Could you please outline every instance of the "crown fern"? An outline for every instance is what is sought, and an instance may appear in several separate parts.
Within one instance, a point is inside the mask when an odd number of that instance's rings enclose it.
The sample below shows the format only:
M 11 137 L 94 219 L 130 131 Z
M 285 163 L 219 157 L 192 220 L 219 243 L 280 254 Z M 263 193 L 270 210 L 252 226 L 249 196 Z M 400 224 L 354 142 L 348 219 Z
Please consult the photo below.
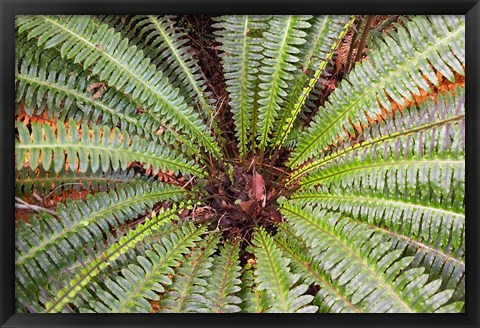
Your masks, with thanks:
M 16 185 L 17 215 L 15 253 L 16 300 L 18 312 L 92 312 L 96 313 L 167 312 L 221 313 L 248 312 L 329 313 L 436 313 L 465 311 L 465 165 L 464 18 L 455 16 L 399 16 L 397 23 L 385 20 L 384 32 L 369 35 L 365 51 L 352 43 L 364 58 L 351 69 L 335 70 L 333 62 L 341 63 L 340 48 L 361 25 L 362 16 L 235 16 L 205 17 L 207 32 L 199 36 L 188 17 L 162 16 L 40 16 L 17 16 L 16 27 Z M 213 69 L 200 60 L 200 51 L 212 57 Z M 329 93 L 323 86 L 326 80 L 339 82 Z

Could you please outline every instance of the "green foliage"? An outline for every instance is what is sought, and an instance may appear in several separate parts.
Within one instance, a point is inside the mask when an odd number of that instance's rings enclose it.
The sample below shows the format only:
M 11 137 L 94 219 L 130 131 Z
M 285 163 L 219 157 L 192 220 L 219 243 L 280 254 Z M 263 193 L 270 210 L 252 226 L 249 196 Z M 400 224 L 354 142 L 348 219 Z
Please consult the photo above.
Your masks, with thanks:
M 401 105 L 405 105 L 405 99 L 411 99 L 413 94 L 419 95 L 421 90 L 429 91 L 430 87 L 423 76 L 427 77 L 428 81 L 437 86 L 438 81 L 434 70 L 438 70 L 446 77 L 453 81 L 455 72 L 464 75 L 464 69 L 462 64 L 465 60 L 464 53 L 464 20 L 451 16 L 431 16 L 427 18 L 419 16 L 408 22 L 406 27 L 398 27 L 397 37 L 385 37 L 382 44 L 369 61 L 364 61 L 349 74 L 348 83 L 342 83 L 329 98 L 328 102 L 322 110 L 322 115 L 317 115 L 312 124 L 299 138 L 298 145 L 289 162 L 289 166 L 293 168 L 303 163 L 315 154 L 324 150 L 330 145 L 337 143 L 339 135 L 345 141 L 348 137 L 347 133 L 355 133 L 354 125 L 362 124 L 369 125 L 367 116 L 372 117 L 382 113 L 380 106 L 388 110 L 393 109 L 389 98 Z M 425 33 L 426 29 L 432 33 Z
M 31 216 L 17 221 L 15 251 L 17 312 L 89 312 L 100 313 L 159 312 L 226 313 L 241 312 L 338 313 L 419 312 L 436 313 L 465 311 L 465 91 L 458 77 L 464 75 L 464 18 L 455 16 L 414 16 L 382 35 L 383 25 L 368 37 L 367 58 L 357 63 L 329 96 L 319 93 L 326 78 L 333 78 L 331 64 L 338 54 L 338 47 L 357 22 L 357 16 L 214 16 L 215 41 L 211 48 L 220 53 L 226 94 L 215 95 L 179 18 L 171 16 L 17 16 L 16 99 L 16 195 Z M 228 109 L 238 148 L 228 142 Z M 72 199 L 72 189 L 88 195 L 84 200 Z M 249 199 L 231 196 L 234 188 L 239 188 Z M 248 170 L 253 170 L 252 180 L 240 185 L 237 180 L 246 179 Z M 324 97 L 325 104 L 317 108 L 314 97 Z M 447 86 L 457 85 L 442 92 L 440 75 Z M 55 198 L 54 206 L 46 208 L 47 199 Z M 312 120 L 304 121 L 307 106 Z

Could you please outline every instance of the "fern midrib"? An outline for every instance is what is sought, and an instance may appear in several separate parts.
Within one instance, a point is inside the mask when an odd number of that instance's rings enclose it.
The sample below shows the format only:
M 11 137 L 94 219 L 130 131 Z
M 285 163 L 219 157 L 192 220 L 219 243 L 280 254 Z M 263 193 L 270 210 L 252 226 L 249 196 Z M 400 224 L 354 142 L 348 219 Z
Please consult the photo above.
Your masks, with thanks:
M 182 70 L 187 76 L 191 86 L 192 86 L 199 98 L 202 108 L 206 110 L 210 119 L 213 119 L 212 114 L 213 113 L 212 109 L 203 96 L 203 91 L 198 86 L 196 81 L 191 73 L 191 69 L 187 66 L 182 58 L 178 52 L 178 49 L 174 45 L 170 37 L 161 26 L 158 21 L 155 17 L 150 15 L 149 18 L 154 24 L 157 29 L 160 33 L 167 44 L 169 48 L 173 53 L 177 62 L 181 66 Z
M 299 169 L 292 173 L 289 179 L 287 184 L 296 179 L 304 175 L 313 170 L 326 164 L 339 157 L 354 151 L 368 148 L 376 144 L 406 136 L 450 123 L 451 122 L 459 121 L 465 119 L 465 114 L 462 114 L 446 119 L 435 122 L 430 124 L 426 124 L 409 130 L 398 132 L 391 133 L 384 136 L 373 139 L 370 141 L 365 141 L 354 145 L 318 160 L 309 164 L 307 168 Z
M 271 87 L 269 87 L 270 93 L 268 99 L 268 103 L 265 107 L 265 113 L 267 114 L 265 117 L 262 128 L 263 132 L 261 132 L 260 149 L 263 151 L 267 142 L 268 135 L 270 131 L 270 125 L 273 118 L 273 108 L 275 104 L 274 98 L 276 94 L 275 91 L 277 89 L 279 77 L 278 76 L 280 72 L 282 65 L 281 66 L 282 60 L 281 60 L 289 33 L 292 27 L 292 16 L 289 16 L 278 52 L 276 60 L 276 64 L 273 66 L 276 68 L 272 78 L 273 82 Z
M 218 313 L 223 313 L 222 310 L 222 304 L 224 299 L 223 294 L 223 292 L 228 281 L 230 268 L 234 265 L 234 257 L 236 253 L 237 247 L 233 247 L 228 255 L 228 259 L 227 263 L 224 268 L 220 286 L 219 287 L 217 292 L 217 298 L 215 302 L 215 309 L 212 311 Z
M 395 70 L 389 70 L 388 73 L 381 78 L 376 82 L 371 84 L 369 88 L 357 98 L 355 98 L 355 101 L 344 108 L 343 112 L 337 115 L 336 118 L 318 134 L 308 142 L 306 147 L 298 154 L 293 157 L 288 165 L 291 169 L 300 159 L 316 142 L 319 139 L 325 134 L 340 120 L 349 113 L 352 108 L 354 108 L 365 99 L 369 98 L 377 92 L 377 87 L 381 85 L 385 85 L 387 82 L 392 83 L 397 80 L 402 80 L 398 78 L 413 65 L 411 64 L 418 61 L 423 57 L 432 52 L 433 52 L 443 44 L 464 31 L 463 24 L 462 26 L 443 39 L 408 61 L 400 65 L 395 66 Z
M 247 144 L 248 140 L 247 135 L 247 129 L 248 123 L 247 119 L 248 113 L 246 99 L 246 93 L 248 76 L 246 68 L 248 64 L 247 50 L 248 38 L 247 36 L 248 32 L 248 15 L 245 15 L 244 30 L 244 35 L 242 47 L 242 63 L 240 73 L 242 77 L 241 85 L 239 95 L 240 101 L 239 116 L 240 120 L 239 124 L 239 128 L 241 135 L 239 139 L 240 145 L 240 151 L 243 157 L 247 150 Z
M 417 250 L 424 252 L 422 253 L 432 252 L 437 254 L 447 261 L 451 261 L 459 265 L 463 268 L 465 268 L 465 263 L 449 254 L 444 253 L 440 250 L 433 248 L 419 241 L 411 239 L 406 236 L 398 234 L 394 232 L 365 222 L 369 227 L 378 231 L 384 234 L 387 234 L 399 239 L 405 240 L 408 244 L 414 244 L 417 248 Z
M 127 73 L 133 79 L 139 82 L 143 85 L 158 99 L 163 103 L 167 105 L 172 111 L 182 118 L 182 121 L 188 125 L 192 131 L 195 131 L 198 137 L 207 144 L 209 149 L 217 155 L 218 151 L 215 146 L 215 143 L 207 139 L 209 138 L 204 138 L 205 132 L 200 130 L 197 126 L 190 121 L 182 112 L 178 111 L 174 105 L 167 99 L 163 97 L 154 90 L 142 79 L 137 77 L 130 69 L 119 62 L 113 57 L 107 53 L 98 48 L 93 44 L 81 36 L 45 16 L 42 16 L 45 20 L 50 22 L 81 41 L 87 45 L 95 51 L 99 52 L 101 55 L 106 57 L 123 71 Z
M 168 256 L 162 258 L 162 262 L 154 263 L 153 262 L 154 266 L 149 273 L 142 277 L 141 282 L 136 285 L 136 289 L 132 290 L 122 301 L 119 305 L 116 312 L 120 313 L 124 313 L 124 310 L 130 305 L 129 302 L 136 298 L 142 292 L 145 285 L 161 270 L 167 268 L 170 261 L 174 261 L 176 256 L 180 255 L 180 249 L 186 245 L 188 241 L 189 241 L 198 233 L 198 229 L 190 231 L 190 234 L 185 235 L 181 240 L 176 243 L 173 249 L 168 250 Z
M 314 278 L 316 280 L 322 284 L 322 287 L 326 287 L 329 290 L 345 303 L 351 309 L 358 313 L 363 312 L 353 304 L 344 296 L 330 283 L 321 276 L 314 270 L 310 266 L 306 266 L 304 260 L 299 257 L 288 247 L 282 243 L 276 240 L 275 242 L 277 246 L 284 250 L 289 256 L 291 258 L 297 262 L 297 264 L 301 265 L 303 269 L 311 274 Z
M 60 297 L 54 300 L 46 310 L 45 312 L 50 312 L 57 308 L 58 304 L 65 304 L 64 299 L 69 297 L 69 293 L 77 287 L 81 285 L 82 281 L 88 278 L 104 263 L 108 263 L 112 257 L 118 253 L 120 253 L 123 248 L 128 247 L 129 244 L 145 232 L 152 229 L 156 225 L 163 224 L 166 219 L 175 214 L 173 211 L 161 214 L 165 216 L 163 216 L 157 220 L 152 222 L 146 227 L 139 231 L 133 236 L 128 238 L 124 243 L 119 245 L 114 251 L 110 251 L 111 247 L 105 252 L 111 252 L 105 256 L 103 253 L 101 257 L 103 261 L 99 262 L 95 264 L 86 272 L 74 277 L 66 287 L 60 291 L 64 293 Z M 75 281 L 72 286 L 71 281 Z
M 268 245 L 264 239 L 262 234 L 259 234 L 262 245 L 263 250 L 264 250 L 267 257 L 269 266 L 271 270 L 273 273 L 275 285 L 277 290 L 278 296 L 280 296 L 280 300 L 283 308 L 285 312 L 288 312 L 289 307 L 288 300 L 288 295 L 285 295 L 285 294 L 281 286 L 277 273 L 275 264 L 269 251 Z
M 312 199 L 310 200 L 319 199 L 335 199 L 347 201 L 361 201 L 365 203 L 371 202 L 375 202 L 389 204 L 399 206 L 411 207 L 428 211 L 436 212 L 440 213 L 461 219 L 465 220 L 465 215 L 463 214 L 434 207 L 430 207 L 422 205 L 415 203 L 410 203 L 394 200 L 382 198 L 361 196 L 352 196 L 324 194 L 298 194 L 290 197 L 290 199 Z
M 39 177 L 35 176 L 35 177 L 28 176 L 24 178 L 20 178 L 16 179 L 17 184 L 37 183 L 38 182 L 49 183 L 47 182 L 55 183 L 56 186 L 60 182 L 62 184 L 74 182 L 80 182 L 78 183 L 87 182 L 97 182 L 95 181 L 101 182 L 105 181 L 106 182 L 121 182 L 130 181 L 130 177 L 126 176 L 125 178 L 116 178 L 104 176 L 100 177 L 90 176 L 47 176 Z
M 279 131 L 275 137 L 273 144 L 283 145 L 291 130 L 298 114 L 304 105 L 307 98 L 315 86 L 315 83 L 320 77 L 324 71 L 327 64 L 333 56 L 335 48 L 337 50 L 339 38 L 330 46 L 330 52 L 321 60 L 317 70 L 315 72 L 313 77 L 309 79 L 307 77 L 307 90 L 303 90 L 300 95 L 291 97 L 289 104 L 285 107 L 288 109 L 293 107 L 293 111 L 285 110 L 279 125 L 281 128 L 277 131 Z M 314 52 L 319 42 L 321 36 L 323 36 L 325 26 L 330 19 L 330 16 L 326 16 L 322 23 L 320 30 L 316 38 L 314 47 L 311 47 L 309 52 L 305 58 L 308 59 L 301 66 L 307 69 L 312 65 Z M 339 36 L 340 37 L 348 30 L 355 20 L 352 17 L 345 25 Z M 298 93 L 298 88 L 302 88 L 303 83 L 301 83 L 302 79 L 299 79 L 292 94 L 297 95 Z M 292 119 L 287 123 L 287 127 L 285 130 L 283 127 L 288 118 Z
M 402 300 L 397 294 L 393 288 L 388 284 L 374 271 L 370 267 L 366 261 L 349 247 L 343 243 L 346 242 L 341 239 L 320 225 L 318 222 L 310 220 L 301 213 L 297 213 L 291 210 L 287 207 L 281 207 L 285 210 L 297 217 L 300 217 L 306 222 L 327 235 L 340 247 L 347 253 L 357 261 L 357 263 L 361 264 L 361 267 L 365 269 L 375 281 L 377 281 L 383 288 L 382 290 L 387 292 L 396 302 L 409 312 L 411 313 L 415 312 L 409 306 L 409 305 Z
M 173 167 L 177 166 L 182 168 L 187 172 L 191 172 L 199 176 L 203 176 L 205 173 L 197 169 L 192 166 L 185 165 L 180 161 L 175 161 L 171 159 L 153 156 L 146 153 L 140 153 L 129 151 L 129 149 L 115 148 L 100 146 L 86 145 L 81 143 L 77 144 L 61 143 L 63 144 L 30 144 L 26 145 L 22 144 L 17 144 L 16 147 L 18 149 L 56 149 L 65 150 L 69 148 L 73 148 L 74 150 L 81 149 L 85 149 L 89 154 L 89 150 L 94 150 L 101 151 L 109 153 L 120 153 L 126 155 L 129 159 L 133 154 L 137 160 L 143 159 L 147 159 L 152 161 L 150 162 L 162 162 Z
M 183 290 L 179 293 L 180 295 L 175 301 L 175 308 L 173 308 L 173 312 L 178 313 L 185 309 L 184 307 L 187 299 L 190 295 L 190 290 L 194 283 L 198 271 L 201 267 L 199 266 L 208 258 L 206 255 L 210 248 L 217 240 L 216 238 L 212 238 L 204 247 L 201 253 L 196 260 L 187 279 L 183 283 Z
M 289 103 L 286 107 L 285 113 L 280 121 L 278 132 L 273 142 L 274 146 L 278 143 L 282 143 L 288 134 L 283 130 L 283 126 L 288 117 L 291 117 L 287 113 L 289 108 L 294 107 L 299 97 L 292 96 Z M 313 61 L 313 56 L 315 49 L 318 45 L 322 32 L 321 32 L 316 35 L 314 45 L 310 47 L 310 51 L 304 56 L 304 61 L 300 64 L 304 69 L 308 69 Z M 295 95 L 299 93 L 298 90 L 303 88 L 302 78 L 299 78 L 292 92 L 292 95 Z M 319 31 L 323 31 L 324 28 L 328 21 L 330 16 L 326 16 Z M 295 121 L 295 118 L 292 118 L 292 121 Z M 294 115 L 291 116 L 294 117 Z
M 30 249 L 29 252 L 23 255 L 16 260 L 15 264 L 16 266 L 21 265 L 27 260 L 36 254 L 40 251 L 45 247 L 53 243 L 58 240 L 62 239 L 62 237 L 70 233 L 74 233 L 78 227 L 88 225 L 94 223 L 95 219 L 101 217 L 105 214 L 110 212 L 114 212 L 117 208 L 122 208 L 131 204 L 137 203 L 146 200 L 153 199 L 160 196 L 166 196 L 170 195 L 181 194 L 185 192 L 182 190 L 174 190 L 167 192 L 163 191 L 152 194 L 148 194 L 147 196 L 142 196 L 123 201 L 112 206 L 106 208 L 96 213 L 87 220 L 81 220 L 74 223 L 73 225 L 66 227 L 48 239 L 44 240 L 38 245 Z
M 302 187 L 309 185 L 318 183 L 324 180 L 327 180 L 339 175 L 347 174 L 349 172 L 373 168 L 384 167 L 388 167 L 406 165 L 432 165 L 436 164 L 457 165 L 465 165 L 465 161 L 449 160 L 405 160 L 403 161 L 392 161 L 377 163 L 370 163 L 366 165 L 361 165 L 350 168 L 345 169 L 331 174 L 322 176 L 314 179 L 307 179 L 299 184 Z
M 324 18 L 318 33 L 316 34 L 315 39 L 314 46 L 310 47 L 310 51 L 304 56 L 305 60 L 302 64 L 303 69 L 309 69 L 313 63 L 314 61 L 314 53 L 320 42 L 323 42 L 323 38 L 320 37 L 325 35 L 324 34 L 325 28 L 327 24 L 331 20 L 330 15 L 325 15 Z

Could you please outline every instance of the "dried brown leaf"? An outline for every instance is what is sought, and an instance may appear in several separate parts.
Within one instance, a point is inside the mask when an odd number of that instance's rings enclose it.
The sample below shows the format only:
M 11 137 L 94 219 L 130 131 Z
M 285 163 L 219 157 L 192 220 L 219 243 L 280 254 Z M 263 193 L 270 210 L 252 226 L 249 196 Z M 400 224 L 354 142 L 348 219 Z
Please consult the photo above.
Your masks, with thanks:
M 253 198 L 257 201 L 261 201 L 266 198 L 265 193 L 265 182 L 263 176 L 257 172 L 254 172 L 254 175 L 251 184 L 252 194 Z

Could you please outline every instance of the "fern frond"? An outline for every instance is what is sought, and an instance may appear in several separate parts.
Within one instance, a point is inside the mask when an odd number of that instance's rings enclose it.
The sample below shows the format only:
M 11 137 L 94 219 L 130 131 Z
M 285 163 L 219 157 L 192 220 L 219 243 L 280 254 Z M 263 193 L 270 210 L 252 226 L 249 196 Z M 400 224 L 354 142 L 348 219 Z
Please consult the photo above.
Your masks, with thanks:
M 296 167 L 331 144 L 335 144 L 339 137 L 343 140 L 348 139 L 349 134 L 355 134 L 355 125 L 363 124 L 369 126 L 367 116 L 372 117 L 382 114 L 381 106 L 388 111 L 392 109 L 392 104 L 388 97 L 400 105 L 406 105 L 405 99 L 412 100 L 412 94 L 418 95 L 421 90 L 427 90 L 431 89 L 423 76 L 436 86 L 438 82 L 435 70 L 439 71 L 450 79 L 453 75 L 452 70 L 460 74 L 464 74 L 462 51 L 464 44 L 464 31 L 465 25 L 464 18 L 457 16 L 428 16 L 428 19 L 421 16 L 416 16 L 407 23 L 407 28 L 399 27 L 398 32 L 400 36 L 398 43 L 391 36 L 386 36 L 382 47 L 371 57 L 371 61 L 364 61 L 360 64 L 350 73 L 347 81 L 343 81 L 340 86 L 335 89 L 328 102 L 315 117 L 311 127 L 305 130 L 300 139 L 297 147 L 288 164 L 291 168 Z M 428 36 L 424 39 L 425 25 L 430 26 Z
M 58 215 L 58 220 L 49 215 L 44 216 L 39 220 L 31 220 L 27 223 L 19 222 L 16 239 L 16 259 L 15 264 L 17 268 L 24 267 L 34 279 L 43 272 L 49 272 L 50 267 L 62 266 L 62 264 L 68 262 L 77 249 L 86 244 L 94 246 L 97 240 L 101 240 L 103 234 L 109 234 L 109 227 L 117 227 L 128 219 L 144 213 L 146 209 L 163 200 L 178 201 L 186 195 L 186 191 L 179 188 L 158 183 L 150 184 L 133 184 L 124 186 L 108 193 L 99 193 L 93 196 L 89 195 L 85 201 L 68 201 L 66 205 L 58 204 L 56 211 Z
M 354 21 L 354 16 L 350 17 L 346 16 L 314 16 L 310 21 L 312 25 L 307 31 L 307 40 L 300 48 L 302 56 L 300 60 L 300 67 L 306 71 L 295 72 L 295 84 L 291 91 L 287 96 L 285 109 L 275 125 L 277 126 L 271 144 L 274 148 L 283 145 L 291 130 L 294 122 L 307 99 L 334 54 L 345 34 L 350 28 Z M 313 74 L 308 73 L 313 70 Z
M 314 193 L 302 193 L 290 198 L 299 204 L 315 204 L 330 210 L 338 210 L 359 220 L 368 222 L 377 225 L 381 225 L 390 230 L 409 237 L 453 255 L 457 258 L 462 258 L 465 246 L 463 237 L 465 232 L 465 214 L 447 210 L 416 202 L 382 197 L 378 195 L 361 194 L 345 190 L 342 194 Z
M 253 239 L 253 245 L 255 246 L 253 250 L 257 260 L 257 265 L 255 273 L 259 290 L 265 290 L 268 295 L 268 307 L 265 312 L 281 312 L 285 313 L 302 312 L 308 313 L 315 312 L 319 309 L 315 306 L 309 305 L 314 297 L 310 295 L 305 295 L 309 285 L 301 284 L 294 286 L 298 281 L 301 275 L 291 273 L 289 266 L 289 260 L 283 257 L 281 251 L 276 247 L 272 238 L 266 232 L 262 227 L 255 232 Z
M 99 269 L 108 267 L 112 262 L 141 241 L 154 233 L 175 214 L 176 208 L 172 210 L 162 211 L 158 214 L 146 219 L 144 224 L 140 224 L 125 235 L 113 241 L 105 247 L 101 238 L 91 240 L 85 236 L 101 234 L 103 229 L 110 238 L 109 227 L 109 221 L 112 221 L 113 226 L 118 226 L 115 222 L 116 218 L 104 210 L 99 214 L 107 214 L 107 219 L 99 220 L 99 225 L 81 220 L 80 210 L 89 210 L 85 208 L 77 208 L 77 211 L 70 214 L 76 216 L 76 220 L 85 224 L 70 223 L 70 230 L 64 234 L 59 223 L 51 224 L 54 219 L 50 216 L 44 216 L 36 225 L 40 227 L 34 230 L 25 228 L 21 232 L 28 232 L 22 240 L 17 243 L 16 267 L 17 291 L 17 297 L 22 295 L 21 290 L 27 290 L 26 296 L 38 295 L 38 304 L 42 304 L 39 312 L 64 310 L 64 305 L 70 302 L 68 294 L 74 298 L 73 291 L 79 291 L 98 273 Z M 53 234 L 48 229 L 55 229 L 59 232 L 50 237 L 57 238 L 58 244 L 46 243 L 50 240 L 35 238 L 32 232 Z M 44 243 L 49 252 L 36 257 L 29 256 Z M 58 292 L 59 299 L 51 304 L 56 309 L 49 309 L 47 305 Z M 33 300 L 18 298 L 26 304 L 31 304 Z M 84 234 L 69 233 L 73 228 Z M 122 209 L 132 212 L 128 205 Z M 62 238 L 66 233 L 68 238 Z M 95 217 L 94 213 L 88 217 Z M 65 280 L 72 283 L 65 284 Z M 30 239 L 25 239 L 30 235 Z M 32 241 L 36 242 L 30 245 Z
M 299 60 L 300 46 L 306 42 L 306 33 L 303 31 L 311 26 L 308 21 L 312 16 L 275 16 L 268 21 L 269 29 L 263 33 L 263 53 L 264 57 L 261 62 L 259 79 L 261 80 L 258 104 L 260 105 L 258 110 L 257 139 L 259 142 L 259 147 L 263 152 L 270 139 L 270 135 L 275 121 L 280 113 L 281 106 L 285 101 L 287 97 L 287 92 L 290 88 L 294 77 L 294 72 L 298 70 L 297 63 Z
M 326 313 L 358 313 L 362 311 L 349 301 L 349 299 L 342 295 L 342 288 L 334 282 L 331 282 L 322 270 L 318 254 L 312 254 L 311 250 L 306 246 L 304 242 L 290 231 L 286 225 L 279 226 L 281 233 L 275 236 L 275 244 L 291 262 L 290 262 L 294 273 L 301 275 L 301 282 L 309 285 L 313 283 L 317 285 L 320 289 L 314 299 L 314 304 L 319 306 L 319 312 Z
M 412 257 L 402 257 L 403 250 L 391 250 L 391 242 L 381 242 L 382 236 L 374 231 L 360 227 L 358 223 L 343 217 L 338 213 L 333 213 L 308 207 L 303 208 L 284 202 L 281 209 L 291 227 L 315 253 L 320 254 L 322 269 L 345 290 L 345 294 L 354 304 L 365 312 L 433 312 L 449 302 L 453 294 L 453 290 L 446 290 L 440 291 L 441 279 L 430 281 L 428 274 L 424 274 L 425 268 L 407 269 L 413 259 Z
M 126 234 L 120 237 L 117 242 L 113 244 L 100 254 L 94 260 L 89 262 L 76 272 L 74 272 L 68 282 L 64 285 L 49 299 L 44 302 L 45 306 L 45 312 L 57 312 L 62 311 L 67 303 L 81 302 L 81 298 L 76 297 L 83 292 L 90 282 L 94 281 L 98 275 L 123 254 L 137 246 L 139 242 L 143 241 L 146 237 L 150 236 L 159 230 L 160 224 L 162 224 L 167 220 L 173 220 L 179 218 L 175 215 L 178 210 L 176 206 L 172 206 L 172 209 L 162 211 L 157 215 L 152 215 L 152 218 L 146 219 L 144 223 L 139 225 L 134 229 L 129 230 Z M 203 230 L 203 228 L 197 228 L 190 225 L 181 227 L 188 232 L 185 235 L 197 237 Z M 182 203 L 179 207 L 183 207 Z
M 135 263 L 130 264 L 121 270 L 122 276 L 118 276 L 114 278 L 106 279 L 105 284 L 106 288 L 99 290 L 92 290 L 90 297 L 86 296 L 88 308 L 80 308 L 81 312 L 112 313 L 147 313 L 151 310 L 151 306 L 148 300 L 159 300 L 157 293 L 161 293 L 165 291 L 164 285 L 171 285 L 172 281 L 167 275 L 175 273 L 174 268 L 180 264 L 185 265 L 185 258 L 184 256 L 191 253 L 190 247 L 195 247 L 205 229 L 196 227 L 192 225 L 187 225 L 184 229 L 167 237 L 163 237 L 162 244 L 155 243 L 149 248 L 137 249 L 140 254 L 136 259 Z
M 181 94 L 190 106 L 194 107 L 197 101 L 200 105 L 201 111 L 198 112 L 203 116 L 207 125 L 216 124 L 213 119 L 214 113 L 212 106 L 212 99 L 208 98 L 210 93 L 206 91 L 206 81 L 196 60 L 193 56 L 191 47 L 186 44 L 188 40 L 185 33 L 178 27 L 174 25 L 173 17 L 169 16 L 151 16 L 137 16 L 132 19 L 133 28 L 129 30 L 134 37 L 130 39 L 132 43 L 139 45 L 139 48 L 144 49 L 145 54 L 152 58 L 152 62 L 167 76 L 172 86 L 179 88 Z
M 81 71 L 74 75 L 70 73 L 77 71 L 76 66 L 66 62 L 62 61 L 60 57 L 53 57 L 55 53 L 47 51 L 48 55 L 44 55 L 43 52 L 31 53 L 21 59 L 16 76 L 16 99 L 19 103 L 23 98 L 25 102 L 25 110 L 28 115 L 32 115 L 38 106 L 37 115 L 48 109 L 48 116 L 53 116 L 62 121 L 66 118 L 75 117 L 81 117 L 84 122 L 92 121 L 96 123 L 118 125 L 123 130 L 127 129 L 131 132 L 143 134 L 150 129 L 152 134 L 152 127 L 141 124 L 136 115 L 137 109 L 133 103 L 113 89 L 109 89 L 97 98 L 93 98 L 93 93 L 88 92 L 88 86 L 94 83 L 89 81 L 87 72 Z M 35 46 L 35 42 L 25 42 L 25 51 Z M 78 110 L 82 111 L 79 116 Z
M 437 152 L 441 152 L 447 147 L 456 154 L 461 153 L 465 146 L 464 129 L 465 119 L 464 92 L 463 88 L 457 88 L 452 93 L 447 93 L 443 96 L 439 95 L 435 103 L 429 101 L 421 104 L 419 108 L 412 106 L 401 113 L 397 113 L 394 117 L 387 117 L 383 122 L 365 130 L 357 139 L 350 144 L 320 158 L 292 172 L 286 184 L 288 184 L 302 176 L 328 167 L 334 161 L 342 163 L 356 157 L 359 153 L 367 154 L 384 153 L 386 148 L 395 148 L 395 158 L 404 153 L 405 149 L 399 146 L 406 144 L 406 140 L 411 140 L 408 144 L 418 157 L 429 156 L 435 156 Z M 460 135 L 451 142 L 449 138 L 444 139 L 442 144 L 432 144 L 433 140 L 425 140 L 425 135 L 448 126 L 450 130 L 455 124 L 459 124 Z M 309 185 L 308 181 L 314 181 L 314 179 L 304 179 L 302 185 Z
M 240 155 L 244 157 L 248 151 L 248 142 L 251 134 L 255 135 L 256 114 L 254 114 L 254 107 L 258 106 L 255 100 L 256 95 L 255 91 L 259 83 L 258 76 L 260 63 L 263 58 L 260 34 L 267 28 L 266 19 L 255 16 L 235 16 L 229 15 L 220 17 L 218 23 L 213 26 L 222 30 L 216 32 L 220 37 L 218 38 L 222 45 L 222 49 L 224 53 L 222 57 L 222 64 L 227 87 L 226 89 L 229 94 L 230 101 L 229 103 L 233 116 Z
M 263 313 L 268 302 L 267 299 L 266 292 L 258 290 L 254 275 L 254 270 L 249 263 L 243 268 L 243 272 L 241 276 L 241 289 L 239 293 L 242 300 L 240 307 L 242 313 Z
M 205 295 L 205 291 L 208 286 L 207 277 L 212 276 L 211 268 L 213 264 L 213 258 L 211 255 L 216 251 L 216 247 L 219 240 L 218 235 L 212 235 L 197 246 L 189 259 L 177 270 L 172 283 L 169 287 L 169 291 L 163 295 L 160 301 L 160 312 L 172 312 L 176 313 L 187 312 L 198 307 L 199 298 L 204 301 L 203 295 Z
M 231 245 L 225 244 L 220 251 L 220 255 L 214 257 L 214 261 L 212 266 L 211 275 L 207 278 L 205 287 L 201 289 L 204 293 L 203 294 L 195 293 L 195 302 L 191 302 L 186 310 L 190 312 L 211 313 L 228 313 L 239 312 L 240 308 L 237 304 L 241 303 L 241 299 L 236 294 L 240 289 L 239 285 L 241 281 L 237 278 L 240 276 L 240 268 L 238 258 L 238 253 L 239 249 L 238 245 Z
M 147 182 L 148 180 L 135 175 L 134 171 L 126 172 L 116 172 L 110 171 L 104 172 L 101 176 L 93 173 L 90 169 L 83 173 L 78 173 L 67 171 L 63 169 L 57 173 L 47 172 L 41 167 L 34 171 L 29 168 L 23 168 L 19 171 L 17 171 L 15 183 L 16 183 L 16 192 L 17 196 L 30 196 L 33 191 L 44 195 L 50 192 L 58 194 L 63 190 L 78 189 L 93 191 L 105 191 L 116 187 L 125 183 L 134 181 L 141 182 Z
M 99 83 L 95 84 L 91 70 L 84 70 L 81 65 L 65 61 L 60 56 L 54 49 L 42 49 L 36 53 L 30 50 L 36 46 L 35 40 L 27 40 L 25 33 L 19 37 L 16 53 L 19 69 L 16 74 L 16 94 L 17 102 L 23 101 L 25 105 L 25 112 L 29 115 L 47 113 L 47 115 L 61 121 L 65 121 L 72 118 L 85 123 L 90 127 L 98 124 L 113 125 L 134 134 L 150 139 L 154 139 L 165 147 L 176 153 L 180 152 L 190 156 L 198 155 L 198 148 L 192 140 L 186 138 L 164 123 L 159 116 L 144 108 L 142 103 L 136 102 L 128 95 Z M 89 91 L 94 85 L 99 85 L 98 91 L 93 90 Z
M 173 89 L 167 78 L 160 73 L 145 55 L 134 46 L 130 47 L 127 39 L 122 39 L 121 33 L 117 33 L 106 24 L 96 25 L 90 16 L 19 16 L 17 20 L 18 34 L 28 31 L 28 39 L 38 37 L 38 46 L 43 45 L 46 49 L 59 46 L 60 55 L 64 58 L 83 63 L 84 68 L 91 68 L 93 74 L 98 75 L 99 79 L 130 95 L 134 99 L 162 117 L 166 125 L 177 126 L 199 141 L 209 151 L 217 158 L 221 158 L 219 148 L 209 133 L 209 129 L 192 107 L 188 106 L 183 97 L 178 95 L 178 89 Z
M 465 180 L 464 98 L 461 92 L 455 103 L 449 95 L 439 99 L 436 106 L 431 105 L 418 112 L 414 107 L 400 118 L 386 121 L 381 127 L 374 128 L 365 134 L 365 142 L 337 152 L 309 166 L 317 171 L 299 182 L 301 187 L 320 185 L 319 188 L 299 192 L 290 198 L 301 204 L 315 204 L 331 210 L 338 210 L 356 219 L 382 226 L 390 230 L 404 235 L 459 258 L 463 258 L 465 219 L 464 210 Z
M 132 139 L 126 132 L 122 132 L 117 128 L 112 130 L 107 125 L 102 128 L 95 126 L 91 132 L 86 124 L 81 124 L 81 131 L 77 130 L 75 121 L 71 118 L 67 126 L 61 122 L 57 122 L 55 131 L 47 124 L 32 123 L 32 133 L 31 136 L 26 126 L 19 122 L 15 122 L 19 135 L 19 141 L 16 146 L 16 163 L 17 171 L 24 166 L 28 150 L 29 165 L 32 170 L 41 165 L 45 170 L 49 171 L 52 165 L 56 174 L 65 168 L 65 153 L 68 160 L 68 166 L 71 171 L 75 171 L 78 167 L 79 172 L 86 172 L 89 167 L 93 173 L 101 170 L 106 173 L 111 168 L 115 171 L 121 169 L 126 170 L 128 162 L 140 161 L 153 168 L 154 174 L 167 170 L 176 174 L 180 172 L 189 174 L 190 173 L 201 177 L 205 174 L 194 162 L 173 155 L 167 150 L 160 147 L 153 141 L 148 142 L 135 135 Z

